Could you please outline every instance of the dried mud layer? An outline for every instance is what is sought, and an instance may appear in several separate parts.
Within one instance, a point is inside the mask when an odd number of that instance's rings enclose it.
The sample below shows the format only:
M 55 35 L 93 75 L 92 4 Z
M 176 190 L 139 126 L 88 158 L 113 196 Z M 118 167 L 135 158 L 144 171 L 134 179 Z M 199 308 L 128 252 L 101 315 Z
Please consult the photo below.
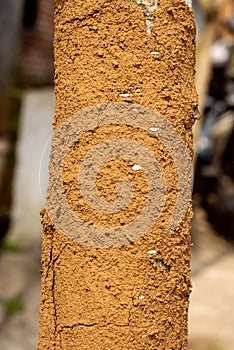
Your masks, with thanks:
M 190 206 L 175 230 L 167 232 L 166 227 L 174 206 L 178 181 L 172 157 L 162 144 L 153 137 L 138 130 L 116 125 L 104 125 L 89 132 L 75 144 L 66 159 L 63 170 L 63 186 L 69 205 L 75 213 L 90 224 L 103 227 L 124 225 L 134 219 L 138 212 L 144 207 L 148 192 L 147 182 L 143 172 L 126 171 L 129 167 L 128 161 L 117 159 L 103 166 L 98 174 L 96 183 L 100 196 L 111 202 L 115 197 L 115 185 L 121 176 L 134 183 L 135 195 L 133 202 L 122 213 L 111 216 L 97 211 L 95 216 L 84 203 L 75 180 L 79 163 L 93 144 L 107 140 L 113 133 L 119 139 L 125 134 L 137 141 L 144 140 L 144 146 L 155 150 L 169 188 L 162 213 L 151 229 L 128 244 L 115 247 L 99 248 L 70 238 L 56 226 L 46 209 L 41 211 L 43 228 L 42 275 L 42 288 L 38 350 L 89 350 L 93 349 L 132 350 L 185 350 L 187 346 L 187 317 L 190 289 L 190 223 L 192 211 Z M 192 157 L 192 126 L 194 122 L 194 108 L 198 105 L 194 84 L 195 31 L 193 13 L 183 0 L 160 0 L 154 14 L 154 24 L 149 35 L 146 31 L 145 19 L 140 7 L 133 3 L 122 0 L 113 1 L 107 0 L 55 0 L 55 78 L 56 110 L 54 120 L 55 130 L 71 116 L 84 109 L 103 104 L 120 102 L 142 106 L 160 114 L 176 129 Z M 53 159 L 51 159 L 50 176 L 53 177 Z

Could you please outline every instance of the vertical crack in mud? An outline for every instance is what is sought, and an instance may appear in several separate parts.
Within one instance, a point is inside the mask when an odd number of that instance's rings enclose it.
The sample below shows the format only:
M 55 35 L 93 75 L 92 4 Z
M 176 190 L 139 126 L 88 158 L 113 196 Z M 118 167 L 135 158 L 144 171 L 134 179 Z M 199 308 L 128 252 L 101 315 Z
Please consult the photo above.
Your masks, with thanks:
M 53 262 L 51 267 L 52 269 L 52 287 L 51 285 L 52 293 L 52 300 L 54 308 L 54 335 L 56 338 L 57 332 L 57 308 L 55 294 L 55 273 L 54 264 Z
M 50 251 L 49 256 L 50 254 L 50 259 L 46 269 L 46 279 L 51 281 L 51 296 L 53 308 L 53 329 L 54 335 L 53 333 L 54 339 L 56 339 L 58 335 L 60 338 L 59 330 L 58 332 L 57 312 L 57 306 L 55 294 L 55 270 L 56 272 L 55 265 L 56 261 L 57 261 L 64 250 L 68 243 L 66 242 L 61 248 L 56 256 L 54 257 L 53 247 L 53 243 L 51 244 Z M 49 277 L 50 274 L 50 279 Z
M 55 294 L 55 270 L 56 272 L 55 265 L 56 261 L 57 261 L 66 247 L 68 243 L 67 241 L 61 248 L 56 256 L 54 258 L 53 249 L 53 245 L 51 248 L 51 252 L 50 254 L 51 258 L 50 265 L 51 263 L 52 277 L 52 297 L 54 308 L 54 330 L 55 340 L 58 335 L 57 314 L 57 306 Z

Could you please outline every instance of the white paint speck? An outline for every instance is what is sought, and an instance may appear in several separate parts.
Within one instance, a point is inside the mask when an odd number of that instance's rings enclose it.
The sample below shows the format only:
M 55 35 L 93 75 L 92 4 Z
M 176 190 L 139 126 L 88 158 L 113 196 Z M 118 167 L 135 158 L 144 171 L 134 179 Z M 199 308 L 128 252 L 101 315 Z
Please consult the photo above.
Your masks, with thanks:
M 133 168 L 131 169 L 136 171 L 142 169 L 142 167 L 140 165 L 136 164 L 135 164 L 131 167 Z
M 159 55 L 159 52 L 157 51 L 151 51 L 150 53 L 153 55 Z
M 144 338 L 148 336 L 145 334 L 141 336 L 143 337 L 141 338 Z
M 139 296 L 139 300 L 143 300 L 145 298 L 142 294 L 142 296 Z
M 169 88 L 165 88 L 162 90 L 166 91 L 169 91 Z
M 122 93 L 124 94 L 119 94 L 120 97 L 132 97 L 132 94 L 128 93 Z
M 146 253 L 148 254 L 157 254 L 157 251 L 155 250 L 151 250 Z
M 159 128 L 155 127 L 151 127 L 147 130 L 154 132 L 160 131 L 159 130 Z
M 141 89 L 139 88 L 137 88 L 136 91 L 138 93 L 140 93 Z

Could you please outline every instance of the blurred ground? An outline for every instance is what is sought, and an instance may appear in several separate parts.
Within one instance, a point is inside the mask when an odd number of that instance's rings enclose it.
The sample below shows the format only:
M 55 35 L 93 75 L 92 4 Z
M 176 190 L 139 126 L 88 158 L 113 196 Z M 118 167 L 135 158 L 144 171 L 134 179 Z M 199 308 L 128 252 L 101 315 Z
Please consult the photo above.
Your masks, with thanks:
M 38 324 L 38 316 L 40 293 L 40 265 L 41 243 L 41 229 L 39 212 L 43 204 L 47 179 L 46 151 L 43 153 L 51 135 L 54 106 L 54 97 L 52 88 L 45 88 L 41 89 L 29 90 L 24 94 L 22 104 L 20 129 L 18 138 L 15 175 L 13 181 L 14 185 L 11 215 L 11 226 L 0 255 L 0 350 L 31 350 L 36 348 Z
M 46 177 L 43 172 L 46 167 L 46 156 L 42 157 L 44 148 L 50 136 L 54 102 L 52 89 L 38 89 L 27 91 L 24 95 L 21 116 L 21 126 L 17 149 L 17 164 L 15 173 L 12 214 L 12 227 L 0 255 L 0 350 L 31 350 L 36 349 L 38 324 L 38 316 L 40 292 L 40 256 L 41 234 L 39 211 L 43 204 L 40 191 L 39 180 L 39 174 L 41 173 L 41 186 L 44 190 L 46 186 Z M 190 317 L 190 339 L 189 350 L 233 350 L 234 338 L 233 328 L 234 322 L 234 295 L 233 291 L 234 281 L 234 247 L 218 236 L 207 221 L 205 213 L 200 207 L 195 207 L 195 216 L 193 221 L 192 234 L 194 244 L 192 262 L 192 270 L 193 290 L 191 298 Z M 41 171 L 38 166 L 41 162 L 41 156 L 43 159 Z
M 223 238 L 217 235 L 213 228 L 207 221 L 205 211 L 198 207 L 195 210 L 195 214 L 193 222 L 192 232 L 194 243 L 191 266 L 192 274 L 193 289 L 190 301 L 190 313 L 189 326 L 190 330 L 189 337 L 189 350 L 233 350 L 234 336 L 233 330 L 234 320 L 234 295 L 233 291 L 234 281 L 234 247 Z

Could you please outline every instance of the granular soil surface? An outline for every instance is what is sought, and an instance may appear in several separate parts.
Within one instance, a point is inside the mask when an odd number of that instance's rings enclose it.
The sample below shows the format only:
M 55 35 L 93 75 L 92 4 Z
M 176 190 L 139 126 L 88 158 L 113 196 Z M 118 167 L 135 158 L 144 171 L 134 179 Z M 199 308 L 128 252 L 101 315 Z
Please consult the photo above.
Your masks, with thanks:
M 170 218 L 178 184 L 172 158 L 162 146 L 159 161 L 171 189 L 167 194 L 162 216 L 143 236 L 123 246 L 112 248 L 99 248 L 81 244 L 68 238 L 52 221 L 46 209 L 42 210 L 43 237 L 41 313 L 38 350 L 53 349 L 130 349 L 185 350 L 187 345 L 187 330 L 188 300 L 190 292 L 190 222 L 192 215 L 191 206 L 174 232 L 166 232 L 166 226 Z M 56 0 L 55 5 L 55 80 L 56 108 L 54 122 L 55 129 L 62 125 L 68 118 L 81 110 L 110 102 L 124 102 L 143 106 L 162 115 L 177 130 L 192 156 L 192 126 L 194 122 L 194 109 L 197 105 L 197 97 L 194 86 L 195 32 L 193 13 L 183 0 L 161 0 L 154 14 L 154 23 L 149 36 L 146 31 L 144 14 L 137 5 L 120 0 L 114 2 L 109 0 L 86 1 Z M 80 196 L 75 180 L 76 170 L 81 159 L 93 142 L 106 141 L 112 133 L 119 139 L 127 133 L 138 141 L 142 136 L 139 130 L 130 131 L 127 127 L 103 126 L 89 132 L 73 146 L 66 159 L 63 169 L 63 186 L 70 206 L 75 213 L 91 224 L 109 227 L 110 218 L 102 213 L 90 222 L 92 215 Z M 119 178 L 125 177 L 133 183 L 142 182 L 142 186 L 136 185 L 133 201 L 123 213 L 114 215 L 111 225 L 124 225 L 135 217 L 137 210 L 144 206 L 148 191 L 143 172 L 136 173 L 125 171 L 131 165 L 122 160 L 114 160 L 100 169 L 97 179 L 97 186 L 100 196 L 111 202 L 115 196 L 114 187 Z M 159 141 L 147 134 L 144 139 L 147 148 L 160 148 Z M 54 176 L 52 158 L 49 176 Z

